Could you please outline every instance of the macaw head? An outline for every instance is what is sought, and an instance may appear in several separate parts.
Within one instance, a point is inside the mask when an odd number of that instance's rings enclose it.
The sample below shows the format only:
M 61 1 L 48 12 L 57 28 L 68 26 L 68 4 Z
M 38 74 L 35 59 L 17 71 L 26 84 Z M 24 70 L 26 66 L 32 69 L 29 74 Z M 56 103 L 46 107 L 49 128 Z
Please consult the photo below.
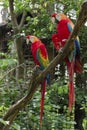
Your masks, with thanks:
M 29 35 L 27 36 L 26 37 L 26 43 L 29 44 L 29 42 L 33 43 L 39 40 L 38 39 L 36 36 Z
M 61 21 L 62 20 L 70 19 L 68 17 L 62 13 L 57 13 L 59 14 L 55 13 L 51 15 L 52 19 L 53 24 L 54 23 L 57 22 L 57 23 Z

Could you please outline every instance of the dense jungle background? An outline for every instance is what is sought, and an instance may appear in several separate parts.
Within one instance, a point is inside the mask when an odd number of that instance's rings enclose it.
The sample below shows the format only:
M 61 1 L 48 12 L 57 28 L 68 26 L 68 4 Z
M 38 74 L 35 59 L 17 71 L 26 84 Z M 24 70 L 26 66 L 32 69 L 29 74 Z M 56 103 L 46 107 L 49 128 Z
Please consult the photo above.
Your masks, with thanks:
M 55 33 L 56 29 L 51 20 L 51 14 L 55 12 L 62 13 L 66 13 L 73 22 L 75 24 L 79 14 L 80 8 L 84 0 L 71 0 L 73 1 L 67 0 L 37 0 L 39 1 L 33 0 L 0 0 L 0 20 L 1 18 L 0 25 L 0 124 L 0 128 L 2 124 L 6 125 L 10 122 L 3 120 L 3 117 L 6 113 L 10 106 L 14 104 L 26 95 L 29 89 L 29 85 L 31 78 L 33 70 L 35 66 L 31 52 L 31 46 L 26 44 L 24 36 L 29 34 L 34 35 L 40 38 L 46 46 L 49 55 L 50 63 L 57 54 L 56 50 L 54 49 L 53 44 L 51 38 L 52 34 Z M 74 81 L 75 87 L 75 106 L 73 109 L 72 113 L 69 113 L 68 108 L 68 85 L 69 79 L 65 62 L 61 62 L 52 72 L 51 77 L 50 86 L 47 86 L 47 90 L 46 92 L 44 110 L 43 121 L 43 125 L 42 130 L 87 130 L 87 51 L 86 53 L 87 45 L 87 23 L 82 28 L 79 33 L 80 42 L 81 46 L 81 58 L 83 66 L 83 73 L 75 75 Z M 24 107 L 19 112 L 14 120 L 11 124 L 9 128 L 11 130 L 39 130 L 40 122 L 40 102 L 41 98 L 40 91 L 40 86 L 35 93 L 33 97 L 29 103 Z M 9 129 L 4 129 L 7 130 Z

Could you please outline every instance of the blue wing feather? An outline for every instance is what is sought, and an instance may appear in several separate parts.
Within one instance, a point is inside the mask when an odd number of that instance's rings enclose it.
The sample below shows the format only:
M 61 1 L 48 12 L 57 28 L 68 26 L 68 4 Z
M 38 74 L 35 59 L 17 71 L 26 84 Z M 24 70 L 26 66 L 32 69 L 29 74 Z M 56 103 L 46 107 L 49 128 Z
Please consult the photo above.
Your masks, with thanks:
M 68 21 L 67 26 L 70 32 L 74 31 L 73 30 L 73 29 L 70 23 Z
M 80 53 L 80 43 L 78 39 L 75 40 L 76 53 L 78 56 Z
M 40 48 L 37 49 L 36 57 L 40 65 L 40 69 L 43 70 L 44 68 L 44 67 L 40 54 Z
M 37 50 L 37 52 L 36 56 L 38 61 L 40 65 L 40 69 L 43 70 L 46 68 L 49 62 L 49 60 L 48 59 L 44 59 L 42 55 L 41 56 L 41 51 L 39 47 Z M 49 86 L 50 84 L 50 75 L 49 73 L 46 77 L 47 83 Z
M 73 55 L 77 55 L 80 54 L 80 44 L 78 36 L 75 41 L 75 49 L 74 53 L 76 54 Z M 73 30 L 73 29 L 70 23 L 68 21 L 67 26 L 70 32 L 74 31 Z

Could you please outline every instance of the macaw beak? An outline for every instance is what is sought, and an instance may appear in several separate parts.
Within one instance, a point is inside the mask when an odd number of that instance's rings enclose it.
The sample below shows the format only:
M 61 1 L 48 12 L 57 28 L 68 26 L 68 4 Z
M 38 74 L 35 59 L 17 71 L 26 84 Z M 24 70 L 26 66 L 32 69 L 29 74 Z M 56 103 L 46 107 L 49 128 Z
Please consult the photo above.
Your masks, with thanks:
M 30 36 L 28 36 L 30 35 L 26 36 L 26 44 L 28 45 L 30 40 Z

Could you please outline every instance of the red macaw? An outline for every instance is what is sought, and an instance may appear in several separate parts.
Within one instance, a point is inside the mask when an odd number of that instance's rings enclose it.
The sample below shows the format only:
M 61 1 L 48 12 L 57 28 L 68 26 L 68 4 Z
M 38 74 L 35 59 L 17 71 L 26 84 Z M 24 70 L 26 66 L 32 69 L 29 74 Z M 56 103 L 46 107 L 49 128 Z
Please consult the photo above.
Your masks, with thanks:
M 48 55 L 45 45 L 35 36 L 29 35 L 27 36 L 26 36 L 28 43 L 30 40 L 32 44 L 31 45 L 31 49 L 34 60 L 37 66 L 38 64 L 40 68 L 40 70 L 43 70 L 48 66 L 49 62 Z M 44 100 L 46 89 L 47 79 L 49 83 L 49 76 L 47 76 L 44 80 L 42 84 L 41 91 L 41 100 L 40 115 L 40 127 L 42 130 L 42 120 L 44 105 Z
M 80 61 L 80 44 L 78 36 L 77 36 L 74 42 L 74 47 L 69 55 L 64 59 L 67 65 L 68 70 L 69 74 L 69 108 L 70 112 L 72 111 L 72 107 L 74 104 L 74 82 L 73 80 L 74 72 L 78 73 L 82 72 L 82 65 Z M 54 22 L 58 25 L 56 27 L 57 33 L 52 35 L 52 40 L 56 49 L 59 51 L 66 43 L 66 42 L 70 35 L 74 27 L 74 25 L 72 21 L 65 15 L 61 13 L 57 14 L 58 13 L 54 13 L 53 15 L 52 13 L 52 20 L 53 24 Z

